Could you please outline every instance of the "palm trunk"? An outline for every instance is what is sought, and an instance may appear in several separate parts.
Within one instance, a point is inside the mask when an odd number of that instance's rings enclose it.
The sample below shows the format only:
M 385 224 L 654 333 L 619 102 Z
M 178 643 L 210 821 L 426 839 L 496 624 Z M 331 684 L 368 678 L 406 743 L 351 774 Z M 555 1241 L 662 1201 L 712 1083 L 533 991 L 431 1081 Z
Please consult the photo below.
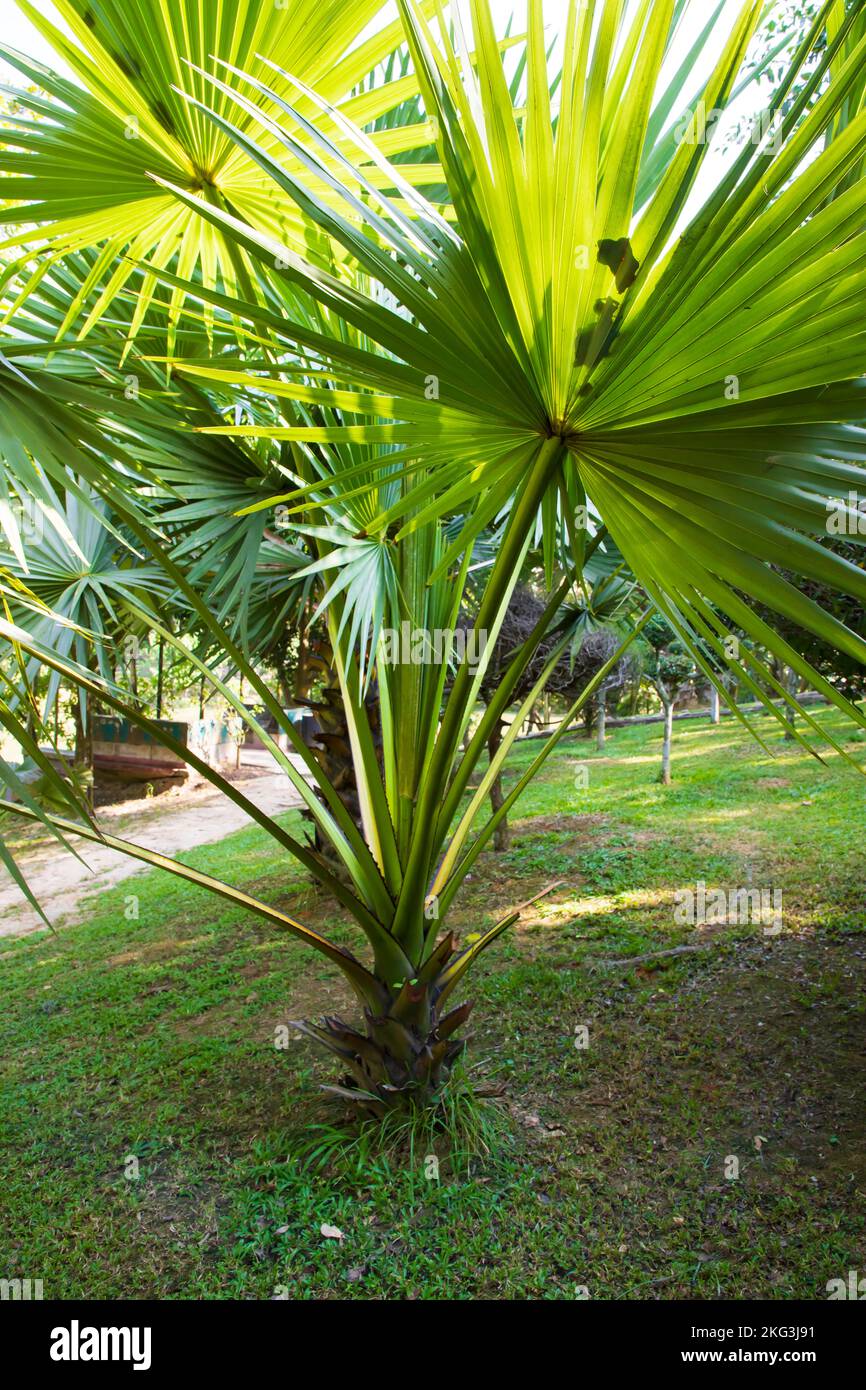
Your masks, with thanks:
M 348 719 L 341 686 L 336 674 L 332 649 L 325 636 L 312 639 L 304 655 L 303 667 L 299 666 L 307 693 L 318 676 L 322 686 L 321 699 L 315 702 L 307 695 L 303 703 L 315 713 L 319 728 L 309 741 L 310 748 L 355 824 L 363 831 L 363 826 L 357 776 L 353 759 Z M 302 816 L 312 824 L 314 845 L 332 872 L 346 882 L 347 874 L 339 855 L 308 811 L 303 811 Z M 376 680 L 372 680 L 365 696 L 364 706 L 374 743 L 381 760 L 381 714 Z
M 308 1021 L 295 1021 L 293 1026 L 328 1047 L 348 1069 L 337 1085 L 322 1088 L 357 1104 L 362 1109 L 380 1116 L 389 1110 L 429 1106 L 437 1100 L 455 1062 L 465 1050 L 466 1039 L 454 1039 L 453 1034 L 466 1023 L 473 1005 L 468 1001 L 446 1011 L 443 1007 L 456 983 L 449 975 L 460 952 L 449 932 L 423 964 L 419 964 L 414 979 L 392 984 L 377 980 L 377 999 L 364 1008 L 365 1033 L 336 1017 L 326 1017 L 318 1025 Z
M 715 685 L 711 685 L 710 690 L 710 717 L 713 724 L 720 724 L 720 705 L 719 694 Z
M 156 701 L 156 718 L 161 720 L 163 713 L 164 683 L 164 668 L 165 646 L 164 639 L 160 635 L 158 643 L 158 661 L 157 678 Z
M 308 623 L 309 605 L 305 605 L 303 618 L 298 634 L 298 649 L 292 698 L 294 702 L 304 704 L 308 702 L 315 677 L 315 672 L 311 663 L 312 652 L 311 645 L 311 633 Z
M 596 719 L 596 745 L 598 751 L 603 751 L 605 746 L 606 724 L 606 700 L 604 694 L 600 694 L 598 701 Z

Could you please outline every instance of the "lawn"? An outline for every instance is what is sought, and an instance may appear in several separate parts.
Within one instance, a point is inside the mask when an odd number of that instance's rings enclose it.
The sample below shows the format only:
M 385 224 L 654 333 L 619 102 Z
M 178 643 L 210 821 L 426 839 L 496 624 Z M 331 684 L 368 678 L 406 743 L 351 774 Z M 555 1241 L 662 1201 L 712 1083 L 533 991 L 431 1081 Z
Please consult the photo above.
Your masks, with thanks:
M 476 1004 L 470 1059 L 476 1076 L 505 1085 L 493 1151 L 467 1168 L 442 1159 L 437 1182 L 427 1154 L 378 1156 L 361 1147 L 318 1166 L 309 1156 L 310 1129 L 337 1116 L 316 1087 L 335 1073 L 306 1040 L 277 1046 L 290 1019 L 349 1008 L 340 979 L 296 942 L 154 871 L 92 899 L 82 925 L 20 939 L 0 952 L 4 1003 L 0 1057 L 0 1277 L 42 1278 L 45 1298 L 388 1298 L 826 1298 L 826 1281 L 866 1267 L 866 1124 L 862 1091 L 866 949 L 861 840 L 866 783 L 834 754 L 823 764 L 781 739 L 770 719 L 761 719 L 773 757 L 733 723 L 676 725 L 673 787 L 659 786 L 660 725 L 616 730 L 602 755 L 581 738 L 567 740 L 517 806 L 512 850 L 482 855 L 457 909 L 455 926 L 468 935 L 557 879 L 563 882 L 487 953 L 468 985 Z M 353 930 L 257 828 L 181 857 L 259 894 L 350 944 Z M 673 892 L 697 884 L 782 889 L 784 930 L 771 938 L 757 925 L 677 925 Z M 510 762 L 506 783 L 539 749 L 528 741 Z M 628 965 L 626 960 L 682 945 L 703 948 Z M 818 717 L 841 732 L 839 717 L 823 711 Z M 323 1223 L 338 1228 L 343 1239 L 322 1236 Z

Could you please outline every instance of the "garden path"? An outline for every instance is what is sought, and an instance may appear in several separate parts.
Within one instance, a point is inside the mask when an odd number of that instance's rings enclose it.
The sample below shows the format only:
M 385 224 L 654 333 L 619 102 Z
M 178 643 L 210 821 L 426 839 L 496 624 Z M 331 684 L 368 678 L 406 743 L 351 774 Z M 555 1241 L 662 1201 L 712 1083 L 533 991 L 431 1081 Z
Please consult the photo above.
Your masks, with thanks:
M 147 848 L 172 855 L 223 839 L 227 835 L 252 823 L 247 815 L 223 794 L 203 782 L 178 788 L 152 799 L 121 802 L 98 809 L 98 821 L 106 831 Z M 54 927 L 70 925 L 78 918 L 83 900 L 96 892 L 111 888 L 126 878 L 149 867 L 101 844 L 79 842 L 77 847 L 84 863 L 54 841 L 45 840 L 40 831 L 40 843 L 15 855 L 31 889 Z M 251 800 L 271 816 L 302 805 L 300 797 L 284 773 L 264 769 L 239 783 Z M 44 924 L 4 869 L 0 869 L 0 937 L 16 936 L 44 928 Z

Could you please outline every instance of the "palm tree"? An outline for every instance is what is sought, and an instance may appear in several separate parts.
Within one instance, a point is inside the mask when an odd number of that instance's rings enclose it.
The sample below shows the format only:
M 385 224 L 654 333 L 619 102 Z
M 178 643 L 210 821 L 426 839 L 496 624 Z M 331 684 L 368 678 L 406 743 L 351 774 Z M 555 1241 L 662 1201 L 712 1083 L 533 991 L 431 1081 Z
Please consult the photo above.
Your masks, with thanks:
M 862 662 L 866 642 L 780 574 L 777 566 L 864 599 L 864 571 L 818 544 L 827 499 L 857 485 L 865 455 L 862 302 L 866 225 L 861 168 L 866 148 L 866 111 L 849 117 L 866 54 L 860 0 L 845 9 L 828 0 L 769 101 L 782 138 L 745 147 L 693 215 L 688 208 L 707 147 L 670 139 L 670 113 L 682 111 L 683 74 L 659 87 L 664 58 L 688 6 L 668 0 L 572 2 L 567 13 L 561 75 L 549 75 L 541 0 L 530 0 L 523 100 L 513 99 L 486 0 L 471 0 L 472 36 L 431 27 L 413 0 L 399 0 L 401 20 L 450 201 L 444 209 L 422 197 L 425 174 L 409 179 L 359 123 L 279 61 L 243 74 L 202 57 L 184 117 L 257 174 L 276 206 L 292 202 L 310 235 L 278 234 L 246 210 L 154 167 L 158 187 L 245 268 L 224 288 L 179 259 L 147 268 L 178 316 L 194 301 L 212 341 L 170 338 L 173 379 L 192 380 L 235 419 L 205 426 L 210 438 L 271 450 L 283 487 L 251 483 L 246 515 L 288 508 L 328 583 L 322 605 L 345 709 L 359 796 L 359 828 L 226 627 L 210 610 L 164 541 L 143 522 L 135 463 L 114 462 L 115 400 L 93 402 L 80 382 L 54 382 L 43 425 L 85 456 L 95 485 L 269 709 L 305 763 L 312 787 L 282 758 L 347 879 L 226 784 L 226 790 L 340 900 L 368 942 L 368 964 L 282 912 L 166 858 L 106 836 L 116 847 L 231 899 L 304 939 L 343 971 L 362 1008 L 360 1027 L 334 1017 L 304 1027 L 339 1057 L 346 1073 L 337 1090 L 372 1109 L 434 1099 L 448 1076 L 471 1005 L 453 999 L 469 967 L 518 914 L 511 911 L 460 946 L 443 925 L 460 886 L 510 808 L 622 653 L 614 652 L 491 816 L 483 808 L 524 716 L 520 712 L 467 801 L 470 778 L 586 554 L 588 536 L 575 519 L 589 503 L 608 527 L 632 572 L 710 681 L 729 666 L 756 695 L 773 680 L 758 652 L 767 648 L 862 725 L 864 717 L 743 600 L 746 593 Z M 464 746 L 485 660 L 385 660 L 389 631 L 448 632 L 456 627 L 475 540 L 507 508 L 507 519 L 475 613 L 474 634 L 493 645 L 539 524 L 552 581 L 556 517 L 568 523 L 573 562 Z M 764 6 L 745 0 L 700 97 L 710 109 L 728 103 Z M 116 698 L 77 663 L 45 652 L 31 632 L 0 620 L 0 634 L 109 702 Z M 381 752 L 362 710 L 374 675 L 381 709 Z M 167 403 L 143 392 L 126 443 Z M 529 710 L 565 647 L 555 646 L 520 711 Z M 752 640 L 730 656 L 728 623 Z M 100 832 L 55 817 L 57 828 L 92 837 Z M 789 105 L 786 98 L 809 60 L 809 76 Z M 232 693 L 202 662 L 202 673 L 232 701 Z M 191 422 L 179 410 L 178 450 Z M 1 369 L 0 391 L 21 393 Z
M 117 653 L 129 638 L 135 643 L 150 630 L 154 596 L 165 595 L 167 584 L 159 567 L 141 563 L 120 536 L 101 498 L 79 482 L 75 490 L 60 497 L 47 481 L 44 487 L 50 503 L 33 504 L 34 536 L 6 554 L 0 548 L 0 563 L 9 575 L 20 579 L 30 597 L 38 598 L 44 610 L 31 624 L 31 633 L 39 645 L 65 658 L 73 651 L 80 666 L 99 671 L 106 682 L 113 685 Z M 92 778 L 92 714 L 85 693 L 79 689 L 75 710 L 76 726 L 75 764 Z M 58 696 L 60 678 L 55 669 L 49 677 L 40 720 L 47 723 Z M 27 663 L 26 676 L 31 689 L 35 686 L 41 667 L 37 657 Z M 22 617 L 22 604 L 9 603 L 6 610 L 15 621 Z M 86 505 L 78 499 L 82 491 Z

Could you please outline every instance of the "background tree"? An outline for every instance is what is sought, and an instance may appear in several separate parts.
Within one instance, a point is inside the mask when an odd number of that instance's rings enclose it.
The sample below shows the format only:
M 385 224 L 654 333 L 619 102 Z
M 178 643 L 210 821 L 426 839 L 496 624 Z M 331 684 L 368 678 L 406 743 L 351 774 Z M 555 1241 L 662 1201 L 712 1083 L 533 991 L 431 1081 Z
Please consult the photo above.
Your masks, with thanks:
M 674 712 L 677 701 L 694 682 L 698 673 L 698 669 L 691 655 L 662 616 L 657 614 L 650 618 L 643 630 L 643 639 L 650 649 L 644 666 L 646 676 L 659 696 L 664 716 L 662 762 L 659 780 L 665 785 L 671 784 L 671 752 Z
M 626 657 L 616 659 L 625 637 L 625 627 L 620 633 L 598 626 L 604 608 L 599 593 L 595 613 L 588 602 L 566 602 L 553 617 L 547 634 L 537 645 L 534 656 L 526 665 L 513 691 L 514 701 L 522 704 L 537 686 L 537 693 L 571 705 L 604 669 L 607 673 L 596 691 L 613 689 L 621 684 L 628 668 Z M 516 587 L 510 600 L 480 688 L 480 695 L 487 707 L 493 701 L 505 671 L 544 615 L 546 602 L 527 585 Z M 499 817 L 494 837 L 494 850 L 501 852 L 509 850 L 511 841 L 501 777 L 499 771 L 490 785 L 490 801 L 493 812 Z M 511 720 L 503 718 L 491 729 L 487 742 L 489 762 L 494 763 Z M 555 648 L 560 651 L 559 658 L 549 670 L 542 686 L 538 684 Z M 562 648 L 562 635 L 568 636 L 568 648 Z M 616 601 L 616 611 L 622 611 L 623 599 Z

